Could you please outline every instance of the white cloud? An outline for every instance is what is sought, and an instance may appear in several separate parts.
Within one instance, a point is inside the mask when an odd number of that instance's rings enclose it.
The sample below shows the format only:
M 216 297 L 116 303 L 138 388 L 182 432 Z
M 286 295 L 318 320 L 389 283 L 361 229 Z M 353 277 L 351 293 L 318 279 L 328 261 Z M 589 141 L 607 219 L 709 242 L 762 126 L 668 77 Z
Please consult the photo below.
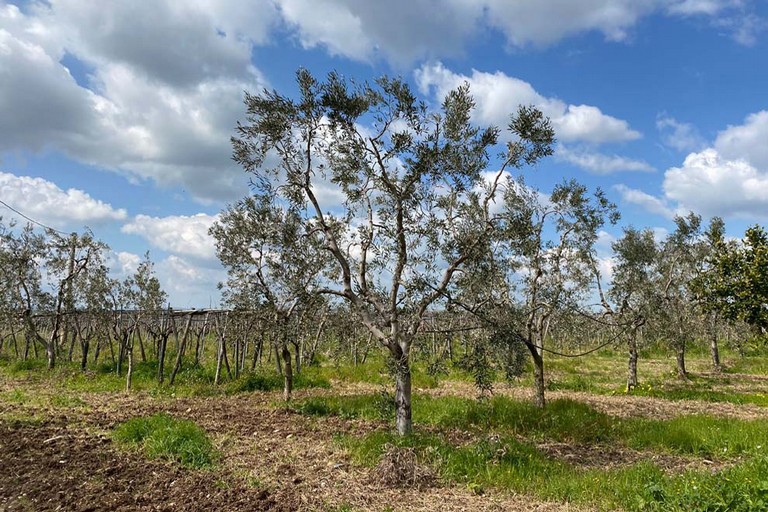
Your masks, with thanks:
M 732 1 L 722 0 L 681 0 L 683 1 L 672 2 L 668 8 L 668 12 L 686 16 L 703 14 L 712 16 L 717 14 L 722 10 L 737 3 Z
M 416 72 L 417 84 L 424 95 L 433 90 L 437 99 L 442 100 L 448 92 L 466 82 L 470 83 L 470 90 L 477 103 L 477 121 L 503 126 L 508 123 L 510 114 L 514 113 L 519 105 L 533 104 L 542 110 L 552 121 L 558 140 L 594 143 L 602 143 L 634 140 L 641 137 L 640 133 L 630 128 L 627 122 L 604 114 L 597 107 L 586 105 L 569 105 L 556 98 L 548 98 L 541 95 L 527 82 L 507 75 L 502 72 L 490 73 L 473 70 L 471 76 L 454 73 L 439 62 L 421 66 Z
M 688 154 L 681 166 L 669 168 L 665 173 L 663 184 L 663 195 L 658 197 L 621 185 L 616 187 L 626 202 L 640 205 L 650 212 L 668 216 L 693 211 L 704 216 L 739 217 L 750 219 L 759 218 L 768 218 L 768 119 L 768 111 L 760 111 L 749 115 L 741 125 L 732 125 L 721 131 L 712 145 Z M 692 126 L 667 117 L 660 117 L 656 122 L 660 130 L 673 129 L 667 144 L 681 150 L 694 146 L 704 146 L 698 134 Z
M 139 235 L 146 239 L 153 246 L 176 255 L 193 257 L 199 260 L 216 261 L 215 243 L 213 239 L 207 232 L 218 217 L 200 213 L 192 216 L 182 216 L 152 217 L 144 215 L 137 215 L 133 221 L 122 227 L 122 233 Z
M 79 161 L 116 171 L 135 179 L 150 179 L 162 185 L 180 185 L 199 200 L 225 200 L 240 196 L 246 189 L 246 179 L 231 159 L 230 136 L 243 111 L 242 90 L 258 90 L 266 83 L 250 62 L 252 43 L 266 41 L 269 26 L 277 14 L 269 1 L 247 9 L 234 2 L 218 3 L 205 0 L 181 3 L 168 1 L 119 3 L 104 9 L 93 9 L 90 3 L 78 0 L 58 0 L 48 4 L 34 3 L 26 15 L 13 6 L 0 5 L 0 127 L 0 150 L 59 150 Z M 88 72 L 87 84 L 78 83 L 61 61 L 64 57 L 79 61 Z M 138 26 L 142 37 L 136 37 Z
M 724 29 L 729 32 L 732 38 L 738 43 L 745 46 L 754 46 L 758 41 L 758 36 L 768 29 L 768 20 L 752 13 L 746 12 L 742 12 L 734 15 L 716 18 L 713 22 L 713 25 L 718 28 Z
M 689 209 L 706 216 L 736 216 L 765 218 L 768 214 L 768 172 L 760 171 L 745 160 L 730 160 L 719 154 L 717 150 L 710 148 L 698 153 L 689 154 L 681 167 L 669 169 L 666 173 L 663 186 L 666 197 L 679 203 L 683 209 Z
M 305 48 L 324 47 L 329 53 L 365 61 L 381 56 L 401 66 L 419 59 L 438 58 L 460 54 L 469 41 L 483 30 L 494 29 L 501 31 L 511 46 L 522 47 L 529 45 L 543 46 L 553 44 L 567 37 L 587 32 L 600 32 L 610 41 L 622 41 L 628 39 L 631 30 L 642 18 L 656 14 L 685 18 L 696 16 L 712 19 L 714 24 L 722 24 L 724 19 L 733 20 L 728 32 L 744 32 L 745 9 L 741 0 L 505 0 L 391 0 L 387 2 L 363 2 L 356 0 L 278 0 L 282 17 L 289 26 L 297 32 L 298 39 Z M 735 20 L 742 20 L 738 27 Z
M 621 194 L 623 202 L 637 205 L 650 212 L 668 218 L 672 218 L 675 214 L 675 212 L 665 201 L 640 190 L 634 189 L 621 184 L 613 187 Z
M 175 87 L 194 86 L 202 82 L 224 76 L 246 78 L 250 64 L 251 43 L 266 43 L 270 27 L 276 20 L 277 13 L 271 1 L 251 3 L 247 7 L 236 1 L 193 0 L 182 2 L 170 0 L 136 0 L 129 2 L 114 2 L 102 9 L 95 9 L 89 0 L 54 0 L 48 5 L 40 3 L 34 5 L 33 14 L 66 45 L 67 51 L 99 67 L 105 64 L 121 64 L 136 70 L 137 74 Z
M 674 16 L 705 16 L 715 19 L 722 16 L 724 11 L 741 12 L 742 0 L 554 0 L 524 1 L 486 0 L 488 23 L 504 32 L 509 42 L 516 46 L 552 44 L 566 37 L 580 33 L 594 31 L 602 33 L 608 41 L 622 41 L 628 38 L 631 30 L 642 18 L 658 13 Z
M 768 111 L 764 110 L 748 115 L 742 125 L 730 126 L 719 133 L 713 146 L 723 158 L 734 160 L 743 159 L 760 170 L 768 172 Z
M 168 294 L 170 303 L 174 308 L 207 307 L 211 306 L 216 307 L 220 301 L 220 294 L 216 285 L 226 279 L 226 272 L 222 269 L 215 269 L 203 268 L 186 258 L 175 255 L 171 255 L 156 264 L 155 270 L 162 287 Z
M 60 49 L 54 46 L 34 28 L 34 23 L 24 17 L 14 5 L 0 5 L 0 113 L 0 152 L 22 148 L 38 151 L 48 146 L 66 145 L 76 136 L 90 137 L 97 134 L 83 127 L 93 127 L 98 119 L 93 113 L 94 95 L 79 87 L 66 68 L 58 64 Z
M 460 54 L 467 40 L 474 34 L 483 15 L 483 6 L 481 2 L 467 2 L 463 0 L 391 0 L 387 2 L 363 2 L 356 0 L 280 0 L 280 9 L 285 20 L 297 31 L 300 42 L 305 47 L 323 46 L 333 55 L 340 55 L 359 60 L 368 61 L 381 56 L 401 67 L 420 58 L 433 58 Z
M 590 0 L 575 2 L 570 0 L 521 1 L 487 0 L 489 23 L 503 31 L 510 43 L 519 46 L 530 44 L 544 45 L 553 43 L 565 37 L 587 31 L 598 31 L 603 33 L 608 40 L 619 41 L 627 38 L 627 31 L 642 17 L 652 13 L 659 3 L 651 0 Z
M 671 117 L 662 114 L 657 117 L 656 126 L 661 134 L 662 142 L 664 145 L 679 151 L 696 151 L 701 150 L 704 146 L 704 140 L 693 125 L 681 122 Z
M 62 228 L 79 224 L 96 224 L 112 221 L 125 219 L 128 215 L 124 209 L 115 209 L 110 205 L 94 198 L 81 190 L 71 188 L 65 191 L 52 182 L 43 179 L 0 172 L 0 198 L 9 205 L 36 220 L 53 227 Z M 15 213 L 9 211 L 2 216 L 18 218 L 21 223 L 26 222 L 23 218 L 19 218 Z
M 162 288 L 168 295 L 168 302 L 175 308 L 182 308 L 218 306 L 220 301 L 220 294 L 216 285 L 226 279 L 226 272 L 219 267 L 204 266 L 192 259 L 176 255 L 170 255 L 162 260 L 154 260 L 154 272 Z M 144 257 L 130 252 L 117 252 L 107 251 L 105 262 L 110 269 L 111 277 L 120 281 L 133 276 Z
M 141 257 L 135 254 L 123 251 L 116 253 L 117 262 L 120 266 L 120 273 L 126 276 L 134 274 L 137 270 L 142 261 Z
M 555 156 L 559 159 L 577 166 L 594 174 L 602 175 L 606 175 L 619 172 L 653 172 L 654 168 L 645 161 L 632 159 L 616 155 L 608 155 L 586 150 L 574 150 L 560 144 L 557 149 Z

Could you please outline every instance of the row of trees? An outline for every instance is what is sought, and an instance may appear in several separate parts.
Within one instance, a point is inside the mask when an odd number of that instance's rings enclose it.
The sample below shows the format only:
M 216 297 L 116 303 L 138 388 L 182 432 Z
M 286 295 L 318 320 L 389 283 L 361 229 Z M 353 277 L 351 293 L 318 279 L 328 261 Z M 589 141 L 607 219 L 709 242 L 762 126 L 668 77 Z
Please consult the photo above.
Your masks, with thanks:
M 44 349 L 49 370 L 53 368 L 62 352 L 71 361 L 77 343 L 81 360 L 81 368 L 85 369 L 93 341 L 111 333 L 121 338 L 119 361 L 132 356 L 131 331 L 125 329 L 120 315 L 127 311 L 155 311 L 163 308 L 166 296 L 153 272 L 153 266 L 147 254 L 133 275 L 121 281 L 111 278 L 105 261 L 107 246 L 94 238 L 90 232 L 65 236 L 50 230 L 45 232 L 35 231 L 32 224 L 19 228 L 13 223 L 5 224 L 0 217 L 0 321 L 3 327 L 3 343 L 10 339 L 17 354 L 24 359 L 28 358 L 31 350 L 37 353 L 38 345 Z M 96 360 L 101 345 L 97 344 Z
M 396 428 L 401 435 L 411 432 L 411 353 L 424 331 L 425 318 L 458 314 L 468 328 L 482 329 L 488 346 L 477 354 L 502 354 L 502 360 L 512 364 L 521 350 L 529 352 L 534 366 L 537 404 L 544 407 L 544 355 L 557 330 L 580 318 L 615 334 L 609 342 L 625 341 L 629 352 L 627 388 L 637 385 L 638 334 L 648 326 L 675 351 L 680 377 L 686 377 L 685 352 L 702 322 L 710 328 L 714 365 L 719 366 L 716 338 L 720 319 L 740 319 L 762 328 L 766 295 L 751 294 L 768 276 L 745 276 L 743 265 L 754 244 L 765 242 L 750 231 L 744 249 L 725 243 L 722 220 L 713 219 L 705 231 L 699 216 L 677 217 L 675 231 L 658 241 L 650 230 L 629 229 L 613 244 L 615 266 L 611 286 L 603 282 L 595 247 L 604 225 L 618 222 L 619 212 L 600 190 L 592 191 L 574 181 L 563 181 L 547 195 L 528 187 L 521 172 L 552 153 L 556 136 L 549 121 L 534 107 L 521 107 L 511 115 L 507 129 L 477 126 L 473 121 L 475 103 L 466 84 L 449 93 L 437 111 L 420 102 L 403 81 L 383 78 L 372 84 L 354 84 L 333 73 L 323 82 L 299 69 L 297 99 L 272 91 L 246 96 L 247 117 L 233 138 L 234 157 L 252 176 L 252 194 L 229 207 L 212 230 L 221 260 L 230 273 L 227 288 L 232 306 L 245 298 L 271 311 L 276 325 L 288 324 L 296 313 L 320 302 L 343 303 L 390 356 L 395 383 Z M 290 349 L 287 337 L 279 349 L 290 373 Z M 754 286 L 744 288 L 739 279 L 748 279 Z M 753 307 L 744 306 L 745 293 Z
M 234 157 L 252 176 L 252 194 L 227 208 L 210 231 L 229 278 L 222 286 L 227 310 L 175 312 L 164 306 L 166 299 L 147 256 L 134 275 L 122 281 L 111 279 L 105 262 L 106 246 L 88 233 L 65 236 L 0 223 L 0 347 L 24 359 L 42 347 L 50 369 L 59 357 L 79 356 L 83 370 L 106 348 L 119 374 L 126 363 L 129 388 L 136 342 L 142 362 L 155 357 L 159 383 L 166 379 L 166 359 L 176 356 L 168 378 L 172 385 L 186 357 L 197 365 L 204 363 L 206 346 L 215 346 L 215 383 L 269 360 L 284 377 L 285 399 L 290 398 L 294 373 L 317 360 L 318 352 L 348 354 L 355 364 L 365 360 L 373 344 L 385 348 L 395 383 L 396 426 L 401 435 L 411 431 L 411 362 L 415 352 L 435 369 L 451 359 L 471 371 L 482 389 L 488 387 L 491 369 L 518 376 L 527 357 L 533 363 L 536 404 L 545 406 L 545 353 L 577 355 L 608 345 L 625 344 L 628 352 L 627 390 L 637 386 L 638 351 L 645 339 L 666 345 L 675 353 L 679 376 L 686 378 L 685 355 L 691 342 L 708 339 L 715 369 L 720 366 L 718 342 L 735 325 L 751 325 L 757 334 L 765 331 L 768 287 L 768 236 L 760 227 L 750 228 L 743 243 L 725 240 L 723 220 L 714 218 L 705 227 L 697 214 L 675 218 L 675 229 L 662 239 L 648 229 L 627 228 L 612 245 L 612 259 L 599 261 L 597 247 L 603 228 L 618 221 L 618 211 L 600 190 L 593 191 L 571 179 L 542 194 L 526 184 L 522 171 L 550 155 L 556 137 L 548 120 L 534 107 L 521 107 L 511 116 L 507 128 L 477 127 L 472 121 L 475 105 L 467 85 L 450 92 L 437 112 L 417 100 L 404 82 L 384 78 L 373 84 L 353 84 L 332 73 L 323 83 L 300 69 L 298 100 L 272 91 L 246 96 L 247 118 L 233 139 Z M 599 269 L 608 261 L 613 267 L 610 283 Z

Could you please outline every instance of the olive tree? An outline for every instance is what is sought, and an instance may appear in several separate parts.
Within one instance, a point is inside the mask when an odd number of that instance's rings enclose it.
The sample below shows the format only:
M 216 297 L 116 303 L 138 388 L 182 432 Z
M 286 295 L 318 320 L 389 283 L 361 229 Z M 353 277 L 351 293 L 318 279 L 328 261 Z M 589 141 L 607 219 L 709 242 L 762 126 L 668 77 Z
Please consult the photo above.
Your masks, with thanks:
M 15 223 L 4 224 L 0 217 L 0 293 L 2 293 L 2 305 L 5 315 L 10 317 L 9 322 L 20 318 L 24 335 L 24 345 L 22 357 L 26 361 L 31 347 L 37 354 L 37 343 L 46 348 L 48 342 L 41 336 L 33 315 L 51 311 L 53 298 L 44 288 L 43 273 L 43 262 L 48 250 L 48 243 L 44 234 L 35 231 L 31 225 L 27 225 L 17 231 Z
M 508 169 L 534 163 L 551 152 L 553 133 L 547 120 L 534 108 L 521 108 L 509 121 L 510 140 L 498 161 L 490 159 L 500 139 L 498 127 L 479 128 L 470 121 L 475 105 L 467 84 L 449 93 L 436 112 L 418 100 L 403 80 L 383 78 L 372 84 L 352 84 L 333 72 L 322 82 L 303 69 L 297 72 L 298 98 L 267 90 L 258 95 L 246 94 L 247 116 L 233 139 L 234 159 L 252 174 L 253 194 L 278 207 L 292 210 L 302 225 L 301 236 L 313 237 L 331 260 L 322 277 L 320 292 L 348 302 L 375 340 L 389 352 L 395 379 L 396 429 L 403 436 L 412 430 L 410 352 L 425 315 L 442 297 L 456 274 L 481 249 L 495 229 L 488 212 L 500 179 Z
M 587 300 L 597 277 L 594 262 L 595 246 L 600 230 L 606 222 L 615 223 L 620 218 L 615 205 L 608 200 L 600 189 L 591 193 L 585 186 L 571 180 L 557 185 L 549 196 L 545 197 L 519 183 L 515 186 L 507 187 L 500 231 L 502 244 L 505 248 L 501 253 L 502 257 L 509 260 L 506 277 L 507 291 L 505 301 L 519 310 L 521 326 L 517 329 L 532 358 L 534 371 L 534 403 L 539 407 L 545 406 L 544 356 L 553 318 L 558 312 L 582 310 L 587 314 Z
M 141 333 L 141 323 L 148 325 L 157 321 L 166 300 L 167 296 L 154 272 L 154 265 L 150 258 L 149 252 L 146 252 L 143 259 L 133 274 L 125 278 L 123 282 L 113 287 L 112 299 L 113 307 L 113 329 L 121 341 L 120 346 L 118 372 L 119 374 L 124 353 L 128 361 L 128 369 L 126 377 L 126 390 L 131 388 L 134 363 L 133 353 L 134 349 L 134 339 L 138 337 L 142 358 L 146 358 Z M 165 357 L 164 347 L 162 351 L 158 350 L 158 373 L 162 374 L 163 362 L 160 357 Z M 123 309 L 133 309 L 135 313 L 126 320 Z
M 685 360 L 687 345 L 693 338 L 699 323 L 695 300 L 695 294 L 691 285 L 700 273 L 703 260 L 701 253 L 701 217 L 691 212 L 688 216 L 676 216 L 674 220 L 676 227 L 660 244 L 655 265 L 653 304 L 654 318 L 658 331 L 662 338 L 675 353 L 678 377 L 682 379 L 688 378 Z
M 96 273 L 107 274 L 102 264 L 104 251 L 108 249 L 107 245 L 100 241 L 96 240 L 90 231 L 80 235 L 73 233 L 67 238 L 63 238 L 53 232 L 45 263 L 46 269 L 57 291 L 52 331 L 48 340 L 46 348 L 49 370 L 55 367 L 56 355 L 60 342 L 60 338 L 66 339 L 69 324 L 68 317 L 74 310 L 75 289 L 78 283 L 87 283 L 91 274 Z
M 637 368 L 638 356 L 638 345 L 637 341 L 639 330 L 646 322 L 651 313 L 650 309 L 655 288 L 653 277 L 654 267 L 657 257 L 657 247 L 653 232 L 649 229 L 639 230 L 629 226 L 624 231 L 623 236 L 612 244 L 614 255 L 614 267 L 611 287 L 607 295 L 618 307 L 613 307 L 603 298 L 603 304 L 626 333 L 627 347 L 628 351 L 627 392 L 631 392 L 638 384 Z
M 267 310 L 272 319 L 272 326 L 277 332 L 275 339 L 277 356 L 283 358 L 282 371 L 284 379 L 284 400 L 290 400 L 293 384 L 292 356 L 289 349 L 290 323 L 298 323 L 296 315 L 301 308 L 310 304 L 313 295 L 317 295 L 320 274 L 325 264 L 323 251 L 319 245 L 311 224 L 305 223 L 300 211 L 275 204 L 271 197 L 263 194 L 244 199 L 229 207 L 212 227 L 210 231 L 216 242 L 218 256 L 228 271 L 228 287 L 235 298 L 247 293 Z M 294 343 L 296 350 L 296 362 L 300 361 L 300 343 Z

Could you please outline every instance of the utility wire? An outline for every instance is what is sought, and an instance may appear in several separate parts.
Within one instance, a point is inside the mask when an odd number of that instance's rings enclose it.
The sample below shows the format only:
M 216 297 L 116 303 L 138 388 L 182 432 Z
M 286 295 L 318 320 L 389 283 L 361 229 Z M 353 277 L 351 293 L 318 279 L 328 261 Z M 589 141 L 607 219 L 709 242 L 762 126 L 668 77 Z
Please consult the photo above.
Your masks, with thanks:
M 54 228 L 52 228 L 28 216 L 4 202 L 5 201 L 0 200 L 0 204 L 19 215 L 30 222 L 39 226 L 47 230 L 58 233 L 62 235 L 68 236 L 70 234 Z

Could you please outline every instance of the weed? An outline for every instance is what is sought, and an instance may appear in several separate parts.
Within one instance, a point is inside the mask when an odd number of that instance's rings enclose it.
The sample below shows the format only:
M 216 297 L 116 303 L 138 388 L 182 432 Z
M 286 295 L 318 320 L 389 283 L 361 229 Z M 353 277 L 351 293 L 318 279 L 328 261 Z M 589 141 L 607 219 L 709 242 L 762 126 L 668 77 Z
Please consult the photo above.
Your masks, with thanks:
M 56 407 L 67 408 L 74 408 L 83 407 L 87 405 L 83 400 L 78 397 L 65 394 L 58 394 L 51 397 L 51 405 Z
M 132 419 L 118 426 L 113 434 L 116 441 L 123 444 L 140 446 L 149 458 L 161 457 L 178 462 L 186 466 L 200 468 L 210 466 L 214 463 L 215 455 L 212 444 L 204 430 L 191 421 L 176 419 L 166 414 L 161 413 L 152 416 Z
M 4 401 L 7 401 L 16 404 L 24 404 L 29 402 L 30 398 L 28 394 L 22 390 L 18 389 L 16 389 L 0 394 L 0 398 Z
M 10 369 L 10 373 L 16 374 L 44 369 L 46 366 L 46 362 L 42 360 L 36 359 L 29 359 L 27 360 L 17 361 L 11 365 Z

